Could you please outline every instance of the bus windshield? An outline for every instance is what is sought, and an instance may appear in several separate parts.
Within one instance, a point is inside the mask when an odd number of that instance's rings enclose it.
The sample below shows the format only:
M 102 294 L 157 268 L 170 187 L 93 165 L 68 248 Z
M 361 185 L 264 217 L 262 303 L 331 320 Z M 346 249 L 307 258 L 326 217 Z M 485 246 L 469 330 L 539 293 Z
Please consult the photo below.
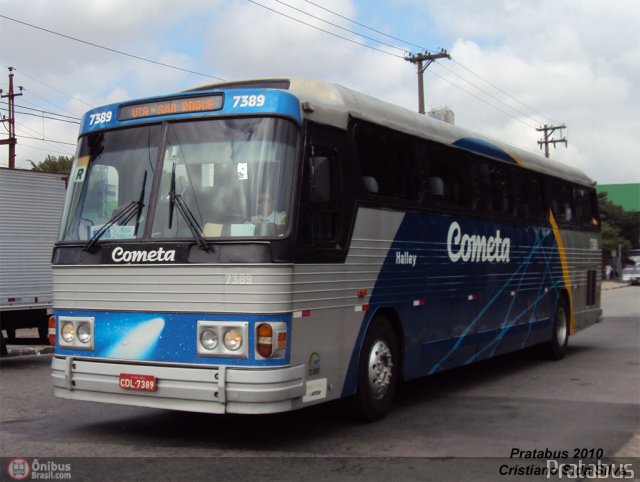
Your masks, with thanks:
M 289 220 L 294 161 L 297 147 L 297 131 L 293 123 L 284 119 L 265 118 L 211 119 L 141 127 L 87 135 L 81 139 L 61 236 L 62 241 L 83 241 L 98 237 L 102 240 L 115 239 L 142 239 L 146 235 L 159 240 L 192 238 L 195 229 L 207 238 L 233 237 L 280 236 L 285 234 Z M 150 200 L 155 200 L 155 209 L 149 209 Z M 157 186 L 158 192 L 152 196 L 152 186 Z M 149 229 L 149 213 L 154 216 Z M 159 182 L 153 183 L 154 176 L 160 176 Z M 156 169 L 159 154 L 160 169 Z

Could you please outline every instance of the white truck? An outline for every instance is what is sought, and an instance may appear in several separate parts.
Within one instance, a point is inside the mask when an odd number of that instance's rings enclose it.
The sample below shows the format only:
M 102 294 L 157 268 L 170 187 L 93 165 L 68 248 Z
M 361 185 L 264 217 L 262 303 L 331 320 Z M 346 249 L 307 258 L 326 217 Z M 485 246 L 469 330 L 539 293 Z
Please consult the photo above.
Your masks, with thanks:
M 48 343 L 48 317 L 52 307 L 52 280 L 51 257 L 54 244 L 57 238 L 60 218 L 63 208 L 68 175 L 27 170 L 0 168 L 0 310 L 1 356 L 7 353 L 6 345 L 26 343 L 15 335 L 18 328 L 38 328 L 39 343 Z

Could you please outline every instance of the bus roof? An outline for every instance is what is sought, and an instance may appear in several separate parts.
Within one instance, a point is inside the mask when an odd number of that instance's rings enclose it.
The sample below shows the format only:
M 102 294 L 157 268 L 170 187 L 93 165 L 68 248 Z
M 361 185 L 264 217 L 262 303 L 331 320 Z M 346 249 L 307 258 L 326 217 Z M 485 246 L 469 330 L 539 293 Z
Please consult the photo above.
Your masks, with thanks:
M 353 90 L 340 85 L 308 78 L 270 78 L 266 79 L 253 79 L 204 85 L 188 91 L 220 89 L 232 87 L 239 88 L 253 88 L 257 87 L 287 90 L 295 95 L 300 101 L 305 118 L 324 124 L 346 129 L 350 118 L 360 119 L 384 126 L 418 137 L 450 145 L 507 162 L 514 163 L 529 169 L 565 179 L 577 183 L 590 186 L 594 184 L 592 179 L 578 169 L 517 147 L 485 137 L 472 131 L 467 130 Z

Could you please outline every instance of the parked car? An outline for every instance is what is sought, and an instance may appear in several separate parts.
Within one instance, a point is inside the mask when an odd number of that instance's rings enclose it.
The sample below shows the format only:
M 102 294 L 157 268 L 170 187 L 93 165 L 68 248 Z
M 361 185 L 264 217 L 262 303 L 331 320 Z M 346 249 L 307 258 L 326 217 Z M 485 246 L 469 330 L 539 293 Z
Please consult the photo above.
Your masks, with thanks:
M 623 269 L 622 274 L 622 281 L 626 282 L 630 282 L 632 284 L 640 284 L 640 266 L 633 267 L 628 267 Z

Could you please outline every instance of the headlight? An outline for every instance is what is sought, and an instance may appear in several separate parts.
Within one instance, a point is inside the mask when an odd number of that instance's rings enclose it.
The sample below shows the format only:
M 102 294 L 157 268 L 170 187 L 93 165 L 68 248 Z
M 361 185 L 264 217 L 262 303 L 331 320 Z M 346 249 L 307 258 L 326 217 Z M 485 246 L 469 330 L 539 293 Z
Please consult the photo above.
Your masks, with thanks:
M 85 350 L 94 350 L 95 334 L 95 318 L 86 316 L 73 316 L 59 315 L 57 323 L 58 327 L 57 346 L 64 349 Z
M 233 328 L 235 329 L 230 329 L 225 332 L 224 337 L 224 344 L 227 349 L 231 351 L 237 351 L 242 345 L 242 334 L 240 330 Z
M 70 343 L 74 340 L 75 336 L 75 330 L 73 324 L 69 322 L 65 323 L 64 323 L 61 329 L 61 335 L 64 341 L 68 343 Z
M 218 336 L 216 332 L 212 329 L 206 329 L 200 333 L 200 342 L 204 348 L 208 350 L 212 350 L 216 348 L 218 344 Z
M 249 325 L 249 321 L 213 320 L 198 320 L 194 340 L 197 346 L 197 355 L 201 357 L 218 357 L 249 358 L 249 345 L 248 341 L 249 337 L 248 329 Z
M 91 340 L 92 333 L 91 332 L 91 328 L 89 324 L 87 323 L 80 323 L 77 329 L 77 336 L 79 341 L 86 344 L 87 343 Z

